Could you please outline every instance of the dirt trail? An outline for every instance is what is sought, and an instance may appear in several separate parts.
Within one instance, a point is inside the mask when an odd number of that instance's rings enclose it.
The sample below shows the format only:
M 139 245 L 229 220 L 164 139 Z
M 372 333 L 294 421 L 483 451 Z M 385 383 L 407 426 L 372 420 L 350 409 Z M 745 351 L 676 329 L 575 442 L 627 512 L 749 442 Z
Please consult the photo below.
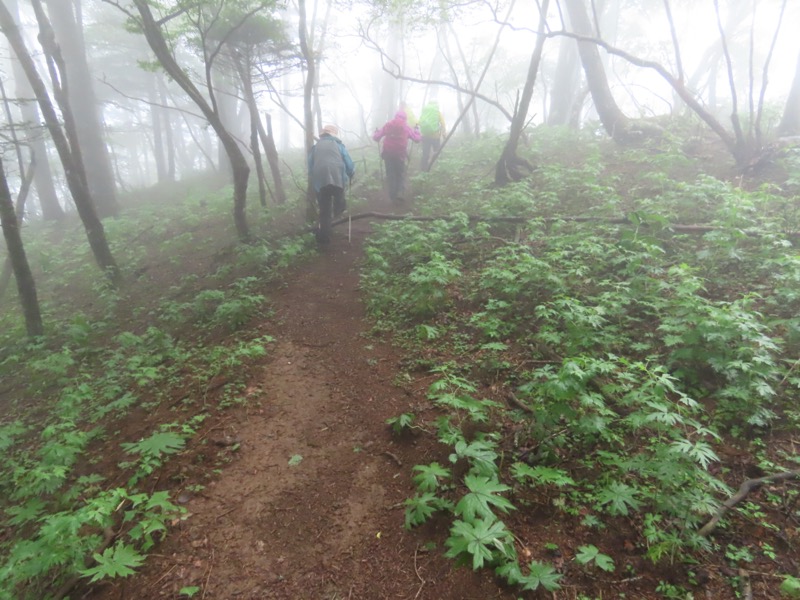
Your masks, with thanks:
M 221 428 L 208 434 L 208 443 L 238 442 L 239 449 L 217 480 L 185 501 L 191 517 L 175 528 L 136 578 L 96 591 L 92 598 L 180 598 L 178 591 L 187 586 L 199 587 L 193 598 L 214 599 L 480 599 L 517 597 L 497 586 L 487 574 L 477 575 L 444 559 L 441 544 L 427 551 L 423 545 L 435 535 L 440 542 L 445 539 L 446 522 L 432 523 L 422 531 L 404 531 L 402 501 L 414 491 L 409 472 L 414 464 L 447 459 L 442 449 L 427 439 L 395 440 L 384 421 L 389 417 L 424 408 L 424 383 L 415 392 L 393 385 L 400 357 L 388 345 L 365 337 L 367 326 L 358 288 L 358 263 L 369 223 L 353 222 L 352 241 L 348 243 L 346 227 L 337 229 L 331 246 L 288 278 L 285 288 L 267 291 L 276 313 L 263 328 L 277 339 L 259 375 L 249 383 L 250 402 L 244 412 L 231 414 Z

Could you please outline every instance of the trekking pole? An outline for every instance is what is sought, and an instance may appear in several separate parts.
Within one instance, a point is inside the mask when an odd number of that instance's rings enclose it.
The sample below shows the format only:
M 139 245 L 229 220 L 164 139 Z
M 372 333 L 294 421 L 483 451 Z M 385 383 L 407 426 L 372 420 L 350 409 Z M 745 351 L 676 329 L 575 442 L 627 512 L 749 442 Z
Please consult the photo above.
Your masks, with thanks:
M 382 187 L 384 186 L 384 169 L 383 160 L 381 154 L 381 147 L 379 142 L 378 148 L 379 160 L 379 164 L 380 176 Z
M 348 210 L 348 243 L 351 244 L 351 212 L 352 211 Z M 352 177 L 348 177 L 348 195 L 352 198 Z

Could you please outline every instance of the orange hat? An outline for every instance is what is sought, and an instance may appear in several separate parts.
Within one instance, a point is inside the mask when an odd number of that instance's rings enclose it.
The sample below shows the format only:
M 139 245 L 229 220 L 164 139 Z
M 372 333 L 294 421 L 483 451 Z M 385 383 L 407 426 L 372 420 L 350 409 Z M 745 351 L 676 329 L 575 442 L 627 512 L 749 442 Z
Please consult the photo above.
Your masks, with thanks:
M 338 134 L 338 129 L 335 125 L 329 124 L 323 127 L 320 135 L 325 134 L 329 134 L 333 136 L 337 136 Z

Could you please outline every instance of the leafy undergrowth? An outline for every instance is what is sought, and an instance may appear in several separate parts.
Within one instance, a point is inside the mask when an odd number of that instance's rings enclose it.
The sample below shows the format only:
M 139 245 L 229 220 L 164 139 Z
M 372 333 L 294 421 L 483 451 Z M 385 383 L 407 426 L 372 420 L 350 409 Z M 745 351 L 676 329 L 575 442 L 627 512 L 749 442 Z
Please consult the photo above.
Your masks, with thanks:
M 199 490 L 230 460 L 236 444 L 214 445 L 211 425 L 224 409 L 247 402 L 248 368 L 268 353 L 273 340 L 268 331 L 251 325 L 264 322 L 271 311 L 265 290 L 279 282 L 282 272 L 314 252 L 312 236 L 277 237 L 276 229 L 299 229 L 301 221 L 289 209 L 252 207 L 250 219 L 257 241 L 237 246 L 230 222 L 230 188 L 210 192 L 207 180 L 194 185 L 176 185 L 152 192 L 148 203 L 127 198 L 124 216 L 104 221 L 112 250 L 126 277 L 121 289 L 110 289 L 90 259 L 80 226 L 34 229 L 25 238 L 39 288 L 47 330 L 45 338 L 27 341 L 16 304 L 9 301 L 0 317 L 0 378 L 3 382 L 0 427 L 0 503 L 3 526 L 0 535 L 0 598 L 63 598 L 81 576 L 92 581 L 130 575 L 170 527 L 186 515 L 179 498 L 170 497 L 169 488 Z M 195 470 L 170 470 L 169 460 L 190 448 L 199 468 Z
M 651 597 L 680 598 L 738 596 L 755 589 L 760 597 L 796 597 L 800 584 L 796 554 L 800 536 L 800 456 L 797 451 L 800 331 L 799 154 L 788 150 L 775 165 L 784 176 L 775 182 L 726 181 L 705 172 L 710 163 L 691 159 L 675 139 L 620 155 L 592 138 L 566 140 L 543 130 L 533 140 L 538 165 L 530 179 L 502 189 L 490 188 L 482 178 L 492 166 L 461 153 L 416 180 L 418 212 L 448 217 L 435 221 L 395 222 L 381 226 L 368 245 L 363 281 L 377 333 L 390 332 L 411 351 L 407 379 L 418 373 L 434 378 L 428 389 L 431 408 L 399 415 L 388 422 L 396 434 L 435 436 L 442 445 L 440 460 L 413 467 L 418 493 L 406 502 L 406 527 L 413 528 L 433 520 L 448 522 L 447 555 L 476 569 L 484 568 L 523 590 L 573 588 L 592 598 L 623 592 L 625 582 L 640 580 Z M 742 482 L 763 477 L 744 495 L 734 496 Z M 490 218 L 511 215 L 523 218 L 511 225 Z
M 390 424 L 400 434 L 436 436 L 442 442 L 439 460 L 414 468 L 419 493 L 407 502 L 407 526 L 446 521 L 448 555 L 528 590 L 573 586 L 606 597 L 624 581 L 646 580 L 653 595 L 678 598 L 711 581 L 729 597 L 750 581 L 770 598 L 799 584 L 793 555 L 798 535 L 798 484 L 792 479 L 768 482 L 751 492 L 708 533 L 700 533 L 744 479 L 797 470 L 797 413 L 800 263 L 796 249 L 799 180 L 789 175 L 758 186 L 729 183 L 705 170 L 719 163 L 688 157 L 686 140 L 664 139 L 659 146 L 620 153 L 593 139 L 555 131 L 536 131 L 529 156 L 537 166 L 529 180 L 499 190 L 487 185 L 501 141 L 494 138 L 447 151 L 434 171 L 414 178 L 419 213 L 452 216 L 452 220 L 383 226 L 368 249 L 364 284 L 378 331 L 392 332 L 415 353 L 399 383 L 421 371 L 432 377 L 430 410 L 401 414 Z M 271 231 L 300 227 L 293 208 L 250 209 L 256 243 L 237 246 L 230 221 L 230 189 L 210 193 L 208 182 L 167 188 L 104 224 L 127 284 L 111 290 L 92 264 L 80 226 L 26 234 L 48 330 L 44 339 L 27 342 L 15 303 L 7 302 L 0 317 L 0 373 L 3 415 L 0 421 L 0 598 L 61 598 L 79 576 L 93 581 L 129 575 L 184 512 L 168 489 L 199 490 L 231 459 L 237 445 L 212 443 L 220 412 L 248 401 L 248 368 L 271 350 L 268 291 L 285 269 L 303 259 L 313 247 L 310 236 L 276 237 Z M 192 454 L 198 469 L 171 470 L 170 458 Z M 798 155 L 784 154 L 778 172 L 800 173 Z M 466 215 L 523 217 L 520 223 L 476 222 Z M 688 233 L 669 224 L 712 224 L 714 230 Z M 361 182 L 365 194 L 377 190 L 378 176 Z M 624 225 L 601 221 L 625 217 Z

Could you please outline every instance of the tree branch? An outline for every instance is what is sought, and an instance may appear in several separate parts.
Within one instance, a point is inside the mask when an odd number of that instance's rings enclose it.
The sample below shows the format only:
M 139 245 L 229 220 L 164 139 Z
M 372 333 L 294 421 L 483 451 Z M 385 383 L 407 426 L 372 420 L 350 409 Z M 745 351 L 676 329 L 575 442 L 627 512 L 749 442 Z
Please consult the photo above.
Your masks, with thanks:
M 795 470 L 753 479 L 749 479 L 743 482 L 736 494 L 726 501 L 708 523 L 701 528 L 697 533 L 701 536 L 706 537 L 715 529 L 718 523 L 728 510 L 734 507 L 746 497 L 752 490 L 757 488 L 765 483 L 800 478 L 800 470 Z
M 469 96 L 479 99 L 496 108 L 510 121 L 513 119 L 513 115 L 509 112 L 497 101 L 477 92 L 477 90 L 471 90 L 460 86 L 456 83 L 440 80 L 426 79 L 411 77 L 403 74 L 399 66 L 383 50 L 371 37 L 369 33 L 369 26 L 366 28 L 360 27 L 362 39 L 371 47 L 379 53 L 381 60 L 381 66 L 384 71 L 396 79 L 426 85 L 436 85 L 450 88 Z M 396 69 L 396 71 L 385 65 L 388 60 Z
M 718 135 L 725 145 L 739 162 L 740 146 L 737 142 L 739 138 L 734 139 L 731 135 L 713 115 L 705 109 L 686 87 L 683 82 L 677 79 L 659 63 L 637 57 L 608 43 L 601 39 L 585 36 L 562 30 L 549 33 L 549 37 L 561 36 L 571 38 L 579 41 L 593 43 L 603 48 L 610 54 L 620 57 L 634 65 L 655 70 L 662 78 L 666 80 L 684 102 Z

